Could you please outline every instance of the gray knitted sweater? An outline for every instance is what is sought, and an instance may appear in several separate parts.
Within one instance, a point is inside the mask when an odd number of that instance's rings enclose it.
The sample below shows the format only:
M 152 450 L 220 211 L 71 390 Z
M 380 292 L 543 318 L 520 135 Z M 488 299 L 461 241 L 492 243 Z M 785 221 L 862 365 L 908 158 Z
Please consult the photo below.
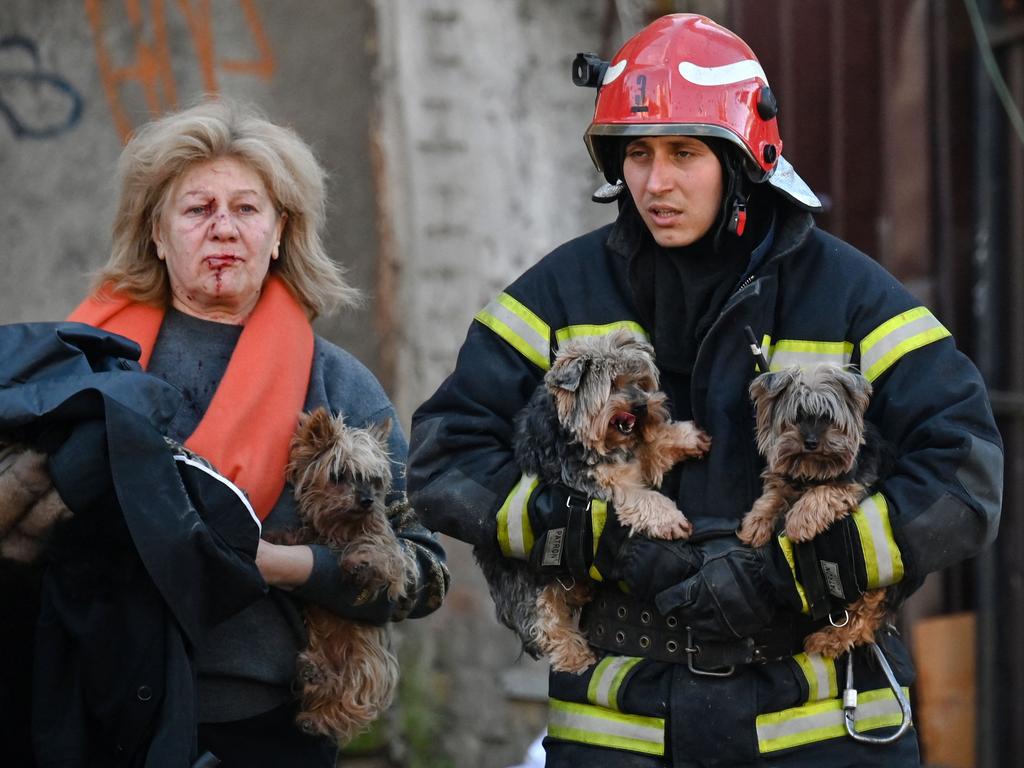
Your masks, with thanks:
M 220 722 L 252 717 L 292 699 L 296 657 L 307 641 L 301 610 L 304 602 L 312 602 L 348 618 L 379 624 L 428 614 L 439 606 L 449 583 L 444 554 L 439 542 L 409 513 L 395 523 L 401 545 L 415 553 L 421 570 L 410 600 L 391 604 L 384 595 L 369 603 L 355 606 L 360 589 L 346 579 L 330 549 L 314 545 L 314 568 L 306 584 L 290 592 L 271 588 L 265 597 L 215 628 L 204 646 L 196 649 L 195 660 L 199 683 L 199 713 L 201 722 Z M 147 371 L 181 389 L 185 402 L 170 426 L 169 437 L 183 442 L 195 429 L 209 405 L 241 333 L 241 327 L 201 320 L 169 309 L 156 342 Z M 305 405 L 307 411 L 322 405 L 344 414 L 348 424 L 363 426 L 389 418 L 399 424 L 392 405 L 375 377 L 353 356 L 318 336 L 315 341 L 313 362 Z M 287 485 L 263 525 L 263 534 L 298 528 L 299 521 L 291 486 Z M 404 496 L 407 443 L 397 425 L 390 434 L 393 481 L 392 501 Z

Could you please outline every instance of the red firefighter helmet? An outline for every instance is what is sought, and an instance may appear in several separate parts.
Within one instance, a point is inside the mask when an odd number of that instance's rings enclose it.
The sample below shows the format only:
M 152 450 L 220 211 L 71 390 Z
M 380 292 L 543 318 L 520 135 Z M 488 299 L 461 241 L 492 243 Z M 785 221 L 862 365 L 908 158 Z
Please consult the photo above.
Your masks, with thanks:
M 768 181 L 807 208 L 821 207 L 815 195 L 782 157 L 782 142 L 778 127 L 776 100 L 757 57 L 742 39 L 706 17 L 693 14 L 674 14 L 661 17 L 632 37 L 610 61 L 600 81 L 593 120 L 584 138 L 596 167 L 604 173 L 607 155 L 602 146 L 605 137 L 680 135 L 715 137 L 734 143 L 748 160 L 748 172 L 755 182 Z

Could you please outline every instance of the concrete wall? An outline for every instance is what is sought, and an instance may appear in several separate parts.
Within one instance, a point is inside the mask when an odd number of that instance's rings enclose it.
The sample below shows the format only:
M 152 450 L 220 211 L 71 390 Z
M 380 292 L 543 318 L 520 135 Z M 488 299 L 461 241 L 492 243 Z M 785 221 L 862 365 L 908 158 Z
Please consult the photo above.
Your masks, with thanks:
M 475 314 L 515 277 L 557 245 L 611 219 L 615 210 L 590 202 L 590 194 L 602 181 L 592 166 L 581 137 L 592 115 L 594 91 L 573 87 L 569 68 L 576 53 L 601 47 L 609 5 L 585 1 L 501 0 L 495 3 L 424 0 L 411 5 L 400 0 L 378 1 L 383 106 L 380 136 L 385 160 L 384 217 L 390 229 L 399 270 L 396 293 L 399 321 L 396 398 L 404 418 L 438 386 L 454 365 L 456 353 Z M 498 768 L 519 763 L 530 741 L 542 730 L 546 715 L 546 667 L 520 657 L 518 642 L 494 620 L 490 599 L 466 545 L 446 539 L 454 581 L 445 609 L 417 625 L 420 652 L 428 655 L 444 683 L 441 707 L 440 752 L 451 757 L 458 768 Z
M 559 243 L 607 220 L 613 212 L 589 201 L 590 192 L 600 183 L 581 138 L 592 114 L 594 91 L 572 86 L 569 66 L 577 50 L 591 50 L 601 42 L 602 5 L 589 2 L 548 3 L 537 1 L 463 3 L 427 0 L 411 10 L 402 2 L 380 2 L 380 25 L 385 101 L 382 138 L 388 170 L 386 196 L 396 216 L 385 215 L 393 230 L 402 270 L 399 292 L 403 330 L 399 360 L 400 379 L 416 384 L 401 388 L 400 404 L 407 412 L 437 385 L 450 368 L 463 334 L 474 314 L 514 277 Z

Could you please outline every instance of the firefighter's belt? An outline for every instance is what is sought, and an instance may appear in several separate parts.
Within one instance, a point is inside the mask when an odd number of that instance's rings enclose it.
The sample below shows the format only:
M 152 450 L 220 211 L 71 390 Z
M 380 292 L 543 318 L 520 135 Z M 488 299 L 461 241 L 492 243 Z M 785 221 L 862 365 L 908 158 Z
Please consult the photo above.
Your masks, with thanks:
M 707 642 L 694 635 L 675 612 L 662 616 L 652 603 L 645 603 L 614 590 L 600 591 L 584 609 L 581 623 L 591 645 L 619 655 L 636 656 L 667 663 L 686 663 L 695 673 L 728 674 L 729 668 L 738 665 L 767 662 L 792 656 L 802 651 L 803 638 L 816 629 L 816 624 L 796 614 L 779 618 L 775 625 L 754 636 L 727 642 Z

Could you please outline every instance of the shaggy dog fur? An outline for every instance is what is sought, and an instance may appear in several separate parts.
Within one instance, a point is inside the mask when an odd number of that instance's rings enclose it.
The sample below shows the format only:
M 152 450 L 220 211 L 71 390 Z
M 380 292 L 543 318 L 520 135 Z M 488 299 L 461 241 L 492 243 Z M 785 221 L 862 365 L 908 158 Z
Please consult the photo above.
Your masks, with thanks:
M 51 483 L 46 463 L 46 455 L 21 444 L 0 440 L 0 561 L 23 564 L 35 562 L 45 550 L 56 526 L 72 517 L 72 513 L 65 506 Z
M 744 518 L 739 533 L 740 539 L 751 546 L 760 547 L 771 541 L 777 520 L 784 515 L 786 537 L 796 543 L 807 542 L 853 511 L 885 470 L 887 450 L 878 432 L 863 420 L 871 393 L 871 385 L 860 373 L 834 365 L 821 365 L 806 369 L 794 368 L 758 376 L 750 385 L 750 395 L 755 405 L 758 448 L 768 461 L 763 475 L 763 493 Z M 856 645 L 871 643 L 886 614 L 886 589 L 869 590 L 847 608 L 850 620 L 842 626 L 829 626 L 806 637 L 805 651 L 835 658 Z
M 608 336 L 577 339 L 565 345 L 526 407 L 516 418 L 513 449 L 522 473 L 537 477 L 540 483 L 563 483 L 585 496 L 611 502 L 621 523 L 636 532 L 659 538 L 686 538 L 692 529 L 688 521 L 672 500 L 657 491 L 665 472 L 682 458 L 702 456 L 710 447 L 710 439 L 691 422 L 671 422 L 664 393 L 658 391 L 659 375 L 653 361 L 653 348 L 624 330 Z M 580 673 L 595 662 L 595 657 L 578 627 L 579 608 L 590 599 L 590 588 L 583 584 L 565 585 L 533 571 L 527 563 L 503 557 L 496 545 L 479 545 L 474 551 L 490 587 L 499 620 L 518 634 L 526 651 L 536 658 L 547 655 L 554 670 Z
M 416 565 L 400 546 L 388 518 L 385 500 L 391 484 L 391 467 L 386 446 L 391 421 L 362 430 L 345 425 L 342 415 L 334 417 L 321 408 L 303 416 L 292 442 L 287 477 L 293 486 L 303 527 L 288 539 L 290 543 L 324 543 L 338 553 L 339 562 L 352 580 L 363 588 L 359 601 L 368 601 L 385 589 L 392 600 L 405 597 L 407 577 Z M 388 628 L 349 621 L 313 604 L 305 609 L 310 644 L 299 656 L 297 675 L 302 687 L 301 709 L 296 720 L 305 732 L 327 735 L 340 745 L 346 743 L 381 715 L 392 703 L 399 677 L 399 665 L 392 648 Z

